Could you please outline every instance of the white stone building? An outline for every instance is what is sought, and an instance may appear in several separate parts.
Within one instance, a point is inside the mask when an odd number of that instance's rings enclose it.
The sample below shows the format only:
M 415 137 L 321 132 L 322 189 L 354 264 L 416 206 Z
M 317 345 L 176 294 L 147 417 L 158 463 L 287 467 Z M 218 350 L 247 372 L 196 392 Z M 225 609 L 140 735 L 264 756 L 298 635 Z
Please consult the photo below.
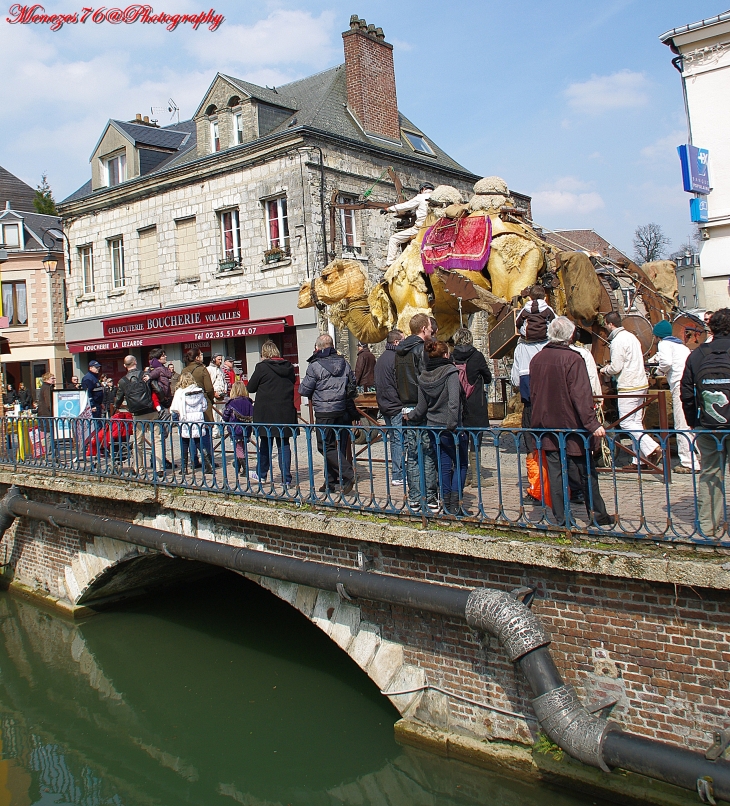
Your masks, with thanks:
M 699 256 L 705 296 L 705 307 L 713 310 L 730 305 L 730 148 L 730 104 L 730 11 L 714 17 L 679 27 L 663 34 L 660 38 L 677 55 L 673 62 L 680 71 L 688 125 L 688 142 L 700 148 L 708 149 L 710 156 L 709 172 L 712 191 L 707 197 L 709 221 L 700 225 L 703 241 Z
M 218 73 L 192 120 L 162 128 L 140 118 L 131 122 L 109 121 L 91 156 L 91 180 L 60 205 L 73 256 L 68 281 L 68 343 L 81 373 L 92 356 L 102 362 L 104 372 L 120 376 L 123 356 L 132 351 L 146 363 L 149 347 L 166 345 L 169 360 L 179 361 L 187 344 L 201 343 L 204 353 L 219 351 L 236 358 L 243 373 L 251 373 L 264 338 L 277 339 L 285 357 L 304 367 L 319 329 L 316 309 L 297 310 L 298 285 L 318 273 L 335 255 L 352 255 L 373 275 L 382 270 L 392 222 L 370 210 L 331 210 L 332 201 L 352 202 L 374 186 L 370 199 L 394 204 L 396 191 L 385 170 L 392 166 L 410 197 L 422 180 L 455 185 L 467 196 L 477 178 L 451 159 L 429 137 L 398 112 L 392 52 L 381 31 L 354 17 L 344 35 L 345 64 L 274 90 Z M 516 196 L 528 208 L 529 198 Z

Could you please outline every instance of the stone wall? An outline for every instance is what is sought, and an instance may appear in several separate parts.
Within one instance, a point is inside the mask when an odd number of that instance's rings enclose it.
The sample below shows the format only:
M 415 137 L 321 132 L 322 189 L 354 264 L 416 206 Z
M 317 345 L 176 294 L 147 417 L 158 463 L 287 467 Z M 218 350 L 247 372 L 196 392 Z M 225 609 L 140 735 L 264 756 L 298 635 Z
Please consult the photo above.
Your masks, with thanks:
M 725 571 L 696 567 L 694 575 L 688 561 L 634 560 L 624 552 L 548 550 L 504 538 L 503 560 L 468 555 L 468 536 L 441 541 L 435 532 L 431 538 L 409 527 L 275 511 L 251 506 L 247 517 L 243 506 L 216 496 L 215 517 L 206 499 L 195 500 L 170 497 L 165 507 L 150 498 L 151 491 L 139 491 L 137 502 L 36 490 L 33 497 L 206 539 L 350 567 L 364 566 L 377 572 L 465 587 L 489 586 L 507 590 L 529 585 L 538 591 L 532 608 L 552 636 L 552 653 L 563 676 L 591 706 L 609 697 L 617 701 L 611 717 L 633 732 L 702 751 L 711 743 L 711 731 L 725 727 L 730 705 L 730 612 L 727 585 L 702 587 L 696 579 L 725 579 Z M 420 721 L 433 728 L 475 737 L 531 743 L 537 733 L 527 687 L 495 640 L 473 632 L 463 621 L 366 601 L 344 601 L 336 594 L 272 580 L 255 579 L 307 615 L 362 667 L 407 719 Z M 153 554 L 163 564 L 168 559 L 126 544 L 20 519 L 4 538 L 0 555 L 15 581 L 66 605 L 93 604 L 94 597 L 122 593 L 116 571 Z M 123 586 L 152 585 L 156 576 L 147 565 L 142 583 L 127 572 Z M 667 579 L 686 578 L 686 584 L 658 581 L 663 561 Z M 464 550 L 444 551 L 442 547 L 462 542 Z M 489 549 L 496 557 L 498 541 Z

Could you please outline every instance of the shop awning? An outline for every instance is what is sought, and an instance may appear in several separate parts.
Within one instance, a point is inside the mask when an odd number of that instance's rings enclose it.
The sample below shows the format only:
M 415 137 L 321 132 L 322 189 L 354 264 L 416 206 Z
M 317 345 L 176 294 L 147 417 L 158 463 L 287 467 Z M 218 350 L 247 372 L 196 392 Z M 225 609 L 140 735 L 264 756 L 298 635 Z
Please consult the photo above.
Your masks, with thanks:
M 286 317 L 276 319 L 250 321 L 240 324 L 210 328 L 200 328 L 182 330 L 135 338 L 111 338 L 87 341 L 69 342 L 67 347 L 71 353 L 97 353 L 120 350 L 129 350 L 140 347 L 164 346 L 177 343 L 250 337 L 283 332 L 285 327 L 290 323 Z

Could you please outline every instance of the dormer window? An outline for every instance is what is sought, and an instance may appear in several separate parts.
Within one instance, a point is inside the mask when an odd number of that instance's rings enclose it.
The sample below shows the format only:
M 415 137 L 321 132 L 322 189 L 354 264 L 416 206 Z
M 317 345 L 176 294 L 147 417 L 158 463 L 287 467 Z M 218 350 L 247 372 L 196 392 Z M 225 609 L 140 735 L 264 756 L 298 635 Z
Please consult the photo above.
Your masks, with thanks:
M 18 249 L 21 247 L 20 238 L 20 228 L 19 224 L 15 223 L 13 224 L 3 224 L 0 233 L 0 240 L 6 248 L 14 249 Z
M 103 160 L 107 187 L 113 187 L 125 181 L 127 177 L 126 172 L 126 152 L 121 152 Z
M 243 136 L 244 132 L 243 127 L 243 116 L 241 112 L 239 112 L 234 115 L 234 124 L 235 140 L 235 144 L 242 144 L 244 141 Z
M 217 152 L 221 150 L 221 144 L 219 130 L 219 125 L 217 120 L 210 120 L 210 132 L 211 152 Z
M 434 152 L 429 145 L 423 135 L 413 132 L 405 130 L 402 130 L 405 138 L 413 150 L 419 153 L 434 156 Z

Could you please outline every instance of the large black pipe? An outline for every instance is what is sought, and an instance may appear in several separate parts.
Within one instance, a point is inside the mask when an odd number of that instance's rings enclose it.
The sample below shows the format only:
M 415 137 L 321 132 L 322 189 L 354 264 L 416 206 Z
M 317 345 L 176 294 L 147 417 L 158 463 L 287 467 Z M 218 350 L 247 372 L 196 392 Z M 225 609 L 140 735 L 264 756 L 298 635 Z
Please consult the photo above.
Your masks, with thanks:
M 33 518 L 95 535 L 102 535 L 171 554 L 184 559 L 196 560 L 220 567 L 269 577 L 337 592 L 339 584 L 347 596 L 400 605 L 463 619 L 470 590 L 352 569 L 194 538 L 114 519 L 31 501 L 16 491 L 4 497 L 0 511 L 0 527 L 6 511 L 15 516 Z
M 28 517 L 75 529 L 88 534 L 105 536 L 164 552 L 183 558 L 341 593 L 350 597 L 401 605 L 459 618 L 465 618 L 469 624 L 495 636 L 524 674 L 534 694 L 533 704 L 541 726 L 548 736 L 572 756 L 605 770 L 617 767 L 695 791 L 700 780 L 714 797 L 730 801 L 730 762 L 723 760 L 710 761 L 700 754 L 683 748 L 623 732 L 619 726 L 588 713 L 571 687 L 565 685 L 549 651 L 549 638 L 534 614 L 511 594 L 486 588 L 471 590 L 351 569 L 222 544 L 29 500 L 13 487 L 0 502 L 0 537 L 16 517 Z
M 626 732 L 608 732 L 603 743 L 603 757 L 607 765 L 612 768 L 617 767 L 669 783 L 685 789 L 696 790 L 698 779 L 709 779 L 714 798 L 725 801 L 730 801 L 730 763 L 724 760 L 710 761 L 703 756 L 683 748 Z

